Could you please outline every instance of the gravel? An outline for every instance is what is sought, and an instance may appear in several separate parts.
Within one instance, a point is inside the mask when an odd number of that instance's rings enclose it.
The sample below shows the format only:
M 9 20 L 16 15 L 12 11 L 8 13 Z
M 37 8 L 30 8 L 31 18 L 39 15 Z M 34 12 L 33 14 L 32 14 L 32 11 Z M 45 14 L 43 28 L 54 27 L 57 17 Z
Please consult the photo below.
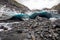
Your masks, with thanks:
M 52 22 L 49 20 L 45 18 L 42 18 L 42 17 L 36 17 L 36 19 L 25 20 L 25 21 L 4 21 L 0 23 L 5 23 L 4 27 L 5 25 L 8 26 L 8 28 L 13 28 L 9 30 L 3 30 L 3 31 L 0 31 L 0 40 L 60 40 L 60 20 L 56 20 L 55 22 Z M 11 24 L 9 25 L 9 24 Z M 12 25 L 10 26 L 10 25 Z M 8 23 L 8 24 L 7 23 Z M 1 24 L 0 25 L 1 25 Z M 7 25 L 6 24 L 7 24 Z M 3 26 L 3 25 L 2 25 Z

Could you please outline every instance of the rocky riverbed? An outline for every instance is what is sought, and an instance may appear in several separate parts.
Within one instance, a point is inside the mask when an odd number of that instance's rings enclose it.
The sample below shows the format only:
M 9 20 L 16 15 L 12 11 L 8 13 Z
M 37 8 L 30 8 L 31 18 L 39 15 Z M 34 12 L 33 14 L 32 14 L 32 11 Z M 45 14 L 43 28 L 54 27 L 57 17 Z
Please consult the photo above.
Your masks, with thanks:
M 9 20 L 5 21 L 0 21 L 0 29 L 3 29 L 2 31 L 0 30 L 0 40 L 60 40 L 60 20 L 56 20 L 55 22 L 51 22 L 51 21 L 45 18 L 39 17 L 35 17 L 37 18 L 33 19 L 22 21 L 7 21 Z M 9 30 L 9 28 L 10 28 L 10 29 Z
M 46 19 L 48 18 L 36 17 L 35 19 L 31 19 L 23 21 L 17 20 L 0 20 L 0 40 L 60 40 L 60 20 L 55 20 L 54 22 L 52 18 L 52 20 Z M 1 10 L 7 12 L 5 11 L 10 11 L 8 12 L 12 11 L 16 12 L 15 11 L 19 13 L 20 12 L 25 13 L 23 12 L 32 11 L 28 9 L 30 8 L 28 8 L 23 5 L 18 3 L 14 0 L 0 0 L 0 12 Z M 58 6 L 57 8 L 59 9 Z M 54 8 L 56 8 L 55 6 Z M 5 6 L 6 6 L 6 7 L 5 8 Z M 1 15 L 1 14 L 0 13 L 0 15 Z

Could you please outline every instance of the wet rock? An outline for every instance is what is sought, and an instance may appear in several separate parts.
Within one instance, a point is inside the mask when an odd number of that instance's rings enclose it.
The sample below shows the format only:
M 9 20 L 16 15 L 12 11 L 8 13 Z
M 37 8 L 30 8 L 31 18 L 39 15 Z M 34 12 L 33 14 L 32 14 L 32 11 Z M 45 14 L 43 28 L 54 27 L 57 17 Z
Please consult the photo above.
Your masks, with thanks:
M 4 27 L 5 26 L 0 26 L 0 29 L 3 29 Z
M 8 30 L 8 28 L 4 28 L 4 30 Z
M 22 33 L 24 31 L 20 30 L 15 31 L 18 33 Z

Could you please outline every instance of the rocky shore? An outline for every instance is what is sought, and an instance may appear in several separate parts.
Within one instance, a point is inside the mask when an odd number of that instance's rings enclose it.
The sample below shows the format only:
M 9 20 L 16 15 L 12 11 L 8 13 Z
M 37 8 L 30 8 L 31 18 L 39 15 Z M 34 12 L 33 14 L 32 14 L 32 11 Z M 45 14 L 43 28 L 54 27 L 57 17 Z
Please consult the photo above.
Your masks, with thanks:
M 8 28 L 7 29 L 2 28 L 3 29 L 3 31 L 0 31 L 0 40 L 60 40 L 60 20 L 57 20 L 55 22 L 51 22 L 51 21 L 45 18 L 42 18 L 42 17 L 36 17 L 36 19 L 25 20 L 25 21 L 15 21 L 15 22 L 14 21 L 5 21 L 5 22 L 4 21 L 0 23 L 5 23 L 5 25 L 2 25 L 0 24 L 0 27 L 4 26 L 4 27 L 7 26 L 11 28 L 9 31 Z M 1 28 L 0 29 L 1 29 Z

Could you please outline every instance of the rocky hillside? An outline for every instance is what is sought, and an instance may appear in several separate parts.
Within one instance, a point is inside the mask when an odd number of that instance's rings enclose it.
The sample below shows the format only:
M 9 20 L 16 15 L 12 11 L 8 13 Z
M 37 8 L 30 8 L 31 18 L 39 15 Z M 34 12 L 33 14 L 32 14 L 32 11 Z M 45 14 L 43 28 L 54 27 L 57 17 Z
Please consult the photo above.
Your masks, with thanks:
M 11 9 L 15 8 L 17 10 L 21 10 L 19 11 L 25 12 L 29 10 L 30 9 L 25 6 L 19 3 L 14 0 L 0 0 L 0 4 L 6 5 L 6 6 L 11 8 Z
M 60 10 L 60 4 L 53 6 L 52 9 L 59 10 Z
M 57 5 L 52 7 L 51 9 L 59 10 L 58 11 L 59 14 L 60 12 L 60 4 Z

